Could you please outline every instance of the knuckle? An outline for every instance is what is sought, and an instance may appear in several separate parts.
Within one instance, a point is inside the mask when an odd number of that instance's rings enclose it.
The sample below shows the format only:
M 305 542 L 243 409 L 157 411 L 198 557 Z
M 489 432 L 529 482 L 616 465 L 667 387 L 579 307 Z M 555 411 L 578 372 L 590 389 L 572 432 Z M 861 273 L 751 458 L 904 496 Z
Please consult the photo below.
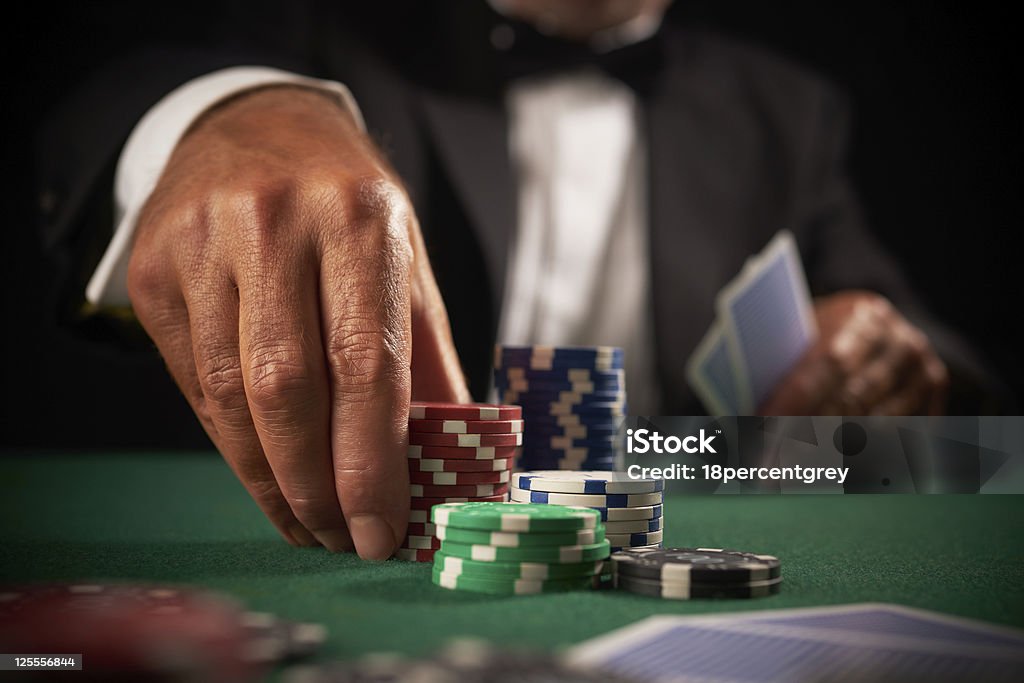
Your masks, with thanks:
M 197 366 L 199 382 L 208 405 L 219 409 L 236 407 L 244 398 L 244 389 L 240 364 L 236 349 L 219 345 L 207 345 L 198 352 Z
M 293 179 L 286 177 L 249 177 L 243 182 L 211 193 L 208 202 L 213 225 L 226 227 L 238 235 L 241 242 L 250 248 L 271 249 L 278 227 L 289 223 L 279 219 L 288 215 L 296 200 L 296 185 Z
M 244 462 L 236 464 L 236 469 L 240 478 L 245 482 L 251 496 L 258 501 L 278 501 L 282 495 L 276 480 L 267 477 L 262 468 L 252 466 Z
M 397 184 L 379 175 L 371 175 L 353 179 L 346 187 L 345 206 L 348 219 L 355 223 L 384 220 L 390 223 L 393 218 L 404 216 L 407 210 L 407 202 L 404 193 Z
M 842 369 L 846 366 L 850 353 L 851 345 L 859 342 L 859 337 L 852 330 L 844 330 L 839 333 L 843 336 L 842 344 L 839 335 L 829 344 L 822 350 L 822 359 L 827 367 L 833 371 Z
M 382 268 L 412 263 L 413 251 L 409 231 L 412 221 L 412 210 L 406 194 L 396 183 L 380 176 L 355 178 L 340 185 L 336 183 L 329 189 L 319 191 L 329 198 L 321 204 L 332 209 L 347 235 L 364 248 L 353 252 L 373 260 Z M 330 220 L 322 224 L 331 224 Z
M 279 522 L 288 521 L 293 516 L 292 511 L 284 497 L 279 485 L 276 480 L 267 477 L 265 472 L 251 473 L 245 472 L 243 468 L 239 468 L 239 475 L 251 497 L 271 520 Z
M 339 381 L 335 389 L 340 394 L 360 394 L 373 391 L 378 385 L 398 380 L 402 372 L 404 353 L 394 339 L 386 331 L 355 329 L 350 325 L 328 337 L 326 351 L 333 374 Z
M 158 259 L 147 253 L 136 250 L 132 254 L 128 264 L 127 277 L 127 288 L 129 299 L 135 307 L 143 307 L 150 301 L 157 297 L 166 285 L 167 278 L 165 269 Z
M 274 346 L 267 348 L 259 348 L 251 352 L 248 362 L 249 376 L 249 401 L 256 410 L 265 413 L 279 413 L 295 406 L 296 399 L 311 386 L 312 376 L 300 350 L 286 346 Z
M 949 388 L 950 382 L 950 375 L 946 364 L 936 357 L 928 367 L 928 376 L 933 388 L 943 391 Z
M 348 484 L 354 488 L 364 488 L 361 484 L 372 485 L 378 476 L 376 464 L 371 458 L 348 458 L 343 466 L 338 465 L 335 469 L 335 475 L 336 481 Z
M 332 500 L 322 496 L 303 493 L 288 496 L 289 507 L 297 518 L 312 531 L 324 530 L 337 528 L 342 521 L 341 509 L 335 496 Z M 328 492 L 333 493 L 333 487 L 327 487 Z
M 887 298 L 877 293 L 872 292 L 865 295 L 865 304 L 872 314 L 882 317 L 887 317 L 894 313 L 892 305 Z
M 911 329 L 908 333 L 906 343 L 909 350 L 912 355 L 918 358 L 924 358 L 929 354 L 930 346 L 928 339 L 923 333 L 915 329 Z

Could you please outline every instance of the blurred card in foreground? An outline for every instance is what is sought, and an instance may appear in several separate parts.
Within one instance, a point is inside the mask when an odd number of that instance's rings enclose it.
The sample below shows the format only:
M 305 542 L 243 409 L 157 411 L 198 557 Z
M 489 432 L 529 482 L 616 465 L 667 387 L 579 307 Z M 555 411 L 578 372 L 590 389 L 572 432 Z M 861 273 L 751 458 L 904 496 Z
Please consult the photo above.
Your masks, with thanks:
M 965 619 L 889 604 L 863 604 L 809 609 L 777 610 L 709 616 L 655 616 L 586 642 L 569 651 L 569 660 L 577 666 L 602 667 L 650 681 L 715 681 L 719 683 L 763 681 L 807 682 L 816 681 L 1018 681 L 1024 661 L 1024 632 Z

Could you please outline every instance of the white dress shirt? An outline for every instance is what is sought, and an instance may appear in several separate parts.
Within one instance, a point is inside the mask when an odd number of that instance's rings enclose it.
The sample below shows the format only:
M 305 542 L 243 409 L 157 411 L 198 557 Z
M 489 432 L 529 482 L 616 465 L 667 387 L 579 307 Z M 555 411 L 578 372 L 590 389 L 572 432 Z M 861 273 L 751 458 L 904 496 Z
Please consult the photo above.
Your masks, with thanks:
M 629 87 L 597 71 L 584 71 L 516 82 L 508 93 L 510 156 L 517 179 L 518 218 L 499 329 L 498 343 L 572 345 L 608 345 L 624 347 L 629 406 L 631 414 L 657 413 L 657 390 L 654 354 L 647 231 L 646 150 L 636 99 Z M 181 136 L 202 113 L 219 102 L 244 91 L 273 84 L 294 83 L 330 91 L 361 120 L 357 106 L 345 86 L 264 67 L 236 67 L 218 71 L 186 83 L 158 102 L 135 127 L 120 157 L 115 180 L 116 233 L 87 287 L 86 298 L 95 305 L 129 305 L 126 284 L 127 263 L 137 218 Z M 647 23 L 644 33 L 657 28 Z
M 651 316 L 646 189 L 646 145 L 642 136 L 637 101 L 628 86 L 597 71 L 587 71 L 518 82 L 508 92 L 511 158 L 518 183 L 518 218 L 499 329 L 499 342 L 512 344 L 605 345 L 624 347 L 629 407 L 632 414 L 657 413 Z

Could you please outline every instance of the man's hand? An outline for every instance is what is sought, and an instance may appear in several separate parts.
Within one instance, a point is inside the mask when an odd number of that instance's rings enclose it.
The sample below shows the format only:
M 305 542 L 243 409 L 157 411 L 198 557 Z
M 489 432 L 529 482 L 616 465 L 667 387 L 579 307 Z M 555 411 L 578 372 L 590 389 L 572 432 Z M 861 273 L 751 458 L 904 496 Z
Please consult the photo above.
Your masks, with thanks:
M 450 327 L 410 203 L 395 176 L 349 114 L 324 94 L 293 87 L 276 87 L 244 94 L 207 113 L 181 140 L 142 214 L 129 267 L 128 289 L 137 316 L 164 356 L 170 371 L 212 440 L 260 507 L 288 541 L 300 545 L 322 544 L 332 551 L 356 549 L 363 558 L 386 559 L 406 532 L 409 494 L 405 448 L 410 393 L 423 400 L 466 401 L 469 397 L 450 336 Z
M 897 312 L 885 298 L 868 292 L 849 291 L 816 300 L 815 309 L 819 330 L 819 339 L 760 409 L 762 415 L 882 415 L 943 414 L 948 378 L 946 368 L 924 335 Z

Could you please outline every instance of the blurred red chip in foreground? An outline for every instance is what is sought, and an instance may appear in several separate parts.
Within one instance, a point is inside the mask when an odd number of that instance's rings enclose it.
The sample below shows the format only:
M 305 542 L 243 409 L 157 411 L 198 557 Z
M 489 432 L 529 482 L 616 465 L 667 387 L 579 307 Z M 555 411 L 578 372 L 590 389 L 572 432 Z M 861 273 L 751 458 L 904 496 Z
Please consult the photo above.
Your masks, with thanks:
M 82 583 L 0 587 L 0 652 L 33 654 L 83 654 L 83 671 L 70 674 L 76 680 L 194 681 L 199 680 L 250 681 L 264 673 L 264 659 L 250 650 L 251 640 L 239 606 L 223 596 L 198 590 L 161 586 Z

